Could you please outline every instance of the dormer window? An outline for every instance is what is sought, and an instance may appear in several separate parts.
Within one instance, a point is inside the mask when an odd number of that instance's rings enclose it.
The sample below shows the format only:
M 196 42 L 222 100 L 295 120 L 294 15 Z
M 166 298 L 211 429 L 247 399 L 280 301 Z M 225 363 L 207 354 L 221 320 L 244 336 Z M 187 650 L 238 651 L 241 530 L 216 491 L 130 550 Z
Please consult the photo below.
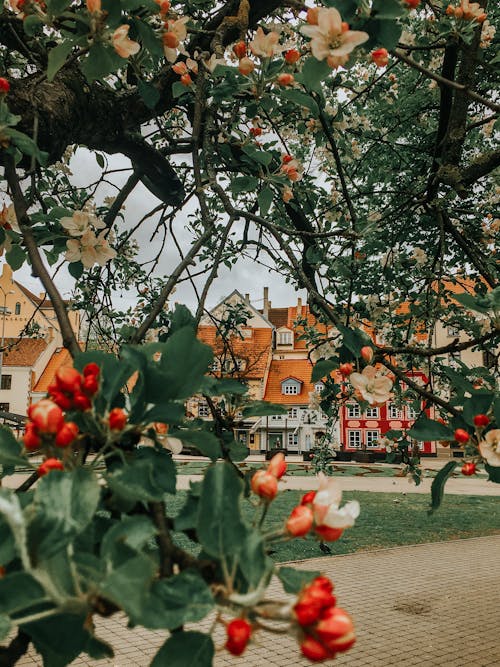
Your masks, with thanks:
M 314 385 L 314 389 L 315 393 L 320 394 L 322 393 L 325 387 L 325 385 L 321 382 L 319 382 Z
M 302 382 L 294 378 L 287 378 L 281 382 L 281 393 L 284 395 L 296 395 L 300 394 L 301 390 Z
M 293 332 L 286 328 L 282 328 L 277 331 L 277 346 L 293 346 Z

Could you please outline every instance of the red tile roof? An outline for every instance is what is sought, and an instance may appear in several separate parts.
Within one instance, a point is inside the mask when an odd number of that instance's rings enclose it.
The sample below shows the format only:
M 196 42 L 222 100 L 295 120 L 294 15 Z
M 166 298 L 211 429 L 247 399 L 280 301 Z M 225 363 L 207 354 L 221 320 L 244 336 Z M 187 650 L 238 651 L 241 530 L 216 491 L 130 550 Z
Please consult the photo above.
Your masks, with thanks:
M 43 339 L 17 338 L 9 338 L 5 340 L 5 347 L 9 348 L 3 353 L 3 366 L 16 366 L 29 367 L 33 366 L 36 361 L 47 346 L 47 342 Z
M 311 381 L 312 365 L 308 359 L 290 359 L 282 361 L 272 360 L 264 397 L 264 400 L 279 404 L 309 404 L 309 393 L 314 391 L 314 385 Z M 282 392 L 281 381 L 291 378 L 302 381 L 300 394 L 283 395 Z
M 248 379 L 261 379 L 264 377 L 270 358 L 272 350 L 272 330 L 269 328 L 256 328 L 252 330 L 252 337 L 242 339 L 238 336 L 232 336 L 229 342 L 231 351 L 235 358 L 244 360 L 245 366 L 243 370 L 237 374 L 241 377 Z M 198 329 L 198 337 L 200 341 L 208 345 L 213 349 L 215 357 L 221 357 L 224 353 L 224 344 L 221 338 L 217 336 L 217 329 L 213 326 L 200 326 Z
M 72 359 L 67 349 L 61 348 L 53 354 L 43 372 L 37 382 L 33 390 L 36 392 L 47 392 L 49 385 L 53 383 L 56 373 L 59 368 L 72 366 Z

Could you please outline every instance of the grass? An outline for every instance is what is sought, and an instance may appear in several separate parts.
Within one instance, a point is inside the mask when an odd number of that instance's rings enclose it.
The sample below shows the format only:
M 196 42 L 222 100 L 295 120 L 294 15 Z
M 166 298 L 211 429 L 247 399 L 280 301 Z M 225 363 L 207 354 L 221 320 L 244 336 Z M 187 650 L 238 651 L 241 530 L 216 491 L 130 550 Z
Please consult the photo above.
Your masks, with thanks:
M 440 509 L 432 515 L 428 516 L 429 496 L 416 494 L 398 495 L 389 493 L 345 492 L 343 500 L 357 499 L 361 505 L 361 513 L 354 527 L 345 531 L 340 540 L 330 544 L 333 555 L 411 544 L 424 543 L 482 536 L 500 533 L 500 503 L 497 497 L 446 495 Z M 308 537 L 275 544 L 271 557 L 278 562 L 300 560 L 325 556 L 315 539 Z M 294 506 L 298 504 L 303 492 L 288 490 L 279 494 L 272 504 L 264 525 L 265 531 L 278 530 Z M 197 546 L 181 534 L 176 534 L 175 539 L 180 545 L 193 552 Z M 184 502 L 185 493 L 179 492 L 169 504 L 171 510 L 178 511 Z M 244 511 L 249 522 L 253 516 L 253 508 L 245 500 Z

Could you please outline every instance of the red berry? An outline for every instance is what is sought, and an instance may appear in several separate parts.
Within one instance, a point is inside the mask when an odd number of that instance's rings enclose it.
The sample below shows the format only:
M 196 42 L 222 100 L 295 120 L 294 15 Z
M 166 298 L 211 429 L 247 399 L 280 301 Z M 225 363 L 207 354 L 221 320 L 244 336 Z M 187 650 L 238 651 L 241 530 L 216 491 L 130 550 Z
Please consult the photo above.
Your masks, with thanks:
M 252 632 L 252 626 L 244 619 L 235 619 L 227 624 L 226 630 L 227 634 L 227 639 L 225 647 L 231 654 L 238 656 L 243 653 L 250 639 Z
M 64 470 L 64 466 L 60 460 L 55 458 L 49 458 L 44 461 L 37 469 L 38 476 L 40 477 L 44 475 L 53 470 Z
M 56 390 L 49 392 L 52 400 L 57 405 L 63 410 L 67 411 L 72 408 L 73 402 L 71 398 L 61 391 Z
M 54 434 L 58 432 L 64 422 L 64 418 L 61 408 L 52 401 L 48 399 L 43 399 L 28 408 L 28 416 L 36 427 L 39 433 Z
M 6 94 L 8 93 L 10 89 L 10 85 L 9 81 L 5 78 L 4 77 L 0 77 L 0 93 L 2 94 Z
M 282 162 L 283 164 L 287 164 L 291 162 L 294 159 L 293 156 L 289 155 L 290 154 L 286 154 L 282 156 Z
M 475 416 L 474 415 L 473 421 L 474 425 L 478 427 L 486 427 L 490 422 L 490 420 L 487 415 L 483 414 L 479 414 Z
M 82 390 L 84 394 L 90 397 L 94 396 L 98 392 L 99 384 L 98 379 L 96 375 L 87 375 L 84 379 L 82 385 Z
M 65 447 L 71 444 L 75 439 L 79 433 L 79 429 L 76 423 L 72 422 L 66 422 L 58 432 L 56 436 L 55 441 L 56 446 L 61 447 Z
M 32 422 L 27 422 L 25 432 L 23 436 L 23 442 L 26 449 L 31 451 L 35 450 L 39 448 L 41 444 L 41 439 L 38 434 L 36 427 Z
M 85 411 L 91 408 L 91 402 L 89 398 L 85 395 L 81 393 L 76 393 L 73 397 L 73 408 L 80 411 Z
M 472 462 L 465 462 L 461 469 L 461 473 L 465 476 L 470 476 L 476 473 L 476 464 Z
M 469 433 L 466 430 L 459 428 L 455 430 L 454 434 L 454 438 L 457 442 L 461 443 L 465 443 L 469 441 L 470 437 Z
M 371 53 L 371 60 L 379 67 L 383 67 L 387 65 L 389 60 L 389 56 L 388 51 L 384 48 L 380 48 L 375 50 Z
M 99 366 L 95 363 L 93 362 L 89 362 L 83 369 L 83 376 L 86 377 L 90 375 L 97 376 L 101 375 L 100 374 L 100 370 Z
M 109 414 L 108 421 L 110 429 L 120 431 L 124 429 L 127 423 L 128 416 L 123 409 L 119 408 L 113 408 Z
M 82 381 L 82 377 L 78 371 L 71 367 L 61 367 L 56 373 L 56 381 L 59 390 L 74 393 L 80 391 Z

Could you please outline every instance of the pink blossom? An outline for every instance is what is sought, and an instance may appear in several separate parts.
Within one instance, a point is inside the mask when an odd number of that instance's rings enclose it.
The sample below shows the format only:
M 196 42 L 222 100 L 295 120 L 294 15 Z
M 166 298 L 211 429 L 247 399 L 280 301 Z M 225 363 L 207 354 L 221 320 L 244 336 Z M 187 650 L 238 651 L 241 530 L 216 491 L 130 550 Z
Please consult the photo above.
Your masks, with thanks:
M 315 531 L 324 539 L 329 540 L 338 539 L 342 531 L 346 528 L 353 526 L 360 512 L 359 501 L 350 501 L 340 508 L 342 492 L 336 480 L 327 477 L 322 473 L 318 475 L 320 483 L 312 503 L 315 523 Z
M 181 42 L 187 38 L 187 29 L 186 25 L 190 19 L 187 17 L 182 17 L 175 20 L 168 20 L 166 23 L 166 31 L 163 35 L 163 41 L 164 53 L 167 60 L 172 63 L 177 59 L 178 48 Z
M 354 372 L 349 376 L 349 380 L 352 386 L 356 389 L 356 393 L 359 398 L 368 402 L 370 405 L 383 404 L 392 396 L 391 390 L 393 385 L 391 378 L 383 374 L 372 366 L 366 366 L 361 373 Z
M 113 47 L 120 57 L 126 58 L 139 52 L 140 48 L 140 44 L 132 40 L 128 36 L 130 26 L 126 25 L 120 25 L 114 32 L 112 38 Z
M 500 429 L 492 429 L 485 435 L 483 440 L 479 444 L 479 450 L 482 456 L 490 466 L 500 467 Z
M 254 40 L 249 43 L 250 49 L 255 56 L 259 56 L 263 58 L 269 58 L 282 50 L 278 45 L 279 39 L 279 33 L 272 31 L 266 34 L 260 26 L 256 32 Z
M 302 25 L 301 32 L 311 38 L 311 53 L 318 60 L 326 60 L 330 67 L 335 68 L 346 63 L 350 54 L 355 48 L 369 39 L 369 35 L 362 31 L 351 31 L 345 23 L 343 24 L 341 16 L 336 8 L 318 8 L 318 25 Z

